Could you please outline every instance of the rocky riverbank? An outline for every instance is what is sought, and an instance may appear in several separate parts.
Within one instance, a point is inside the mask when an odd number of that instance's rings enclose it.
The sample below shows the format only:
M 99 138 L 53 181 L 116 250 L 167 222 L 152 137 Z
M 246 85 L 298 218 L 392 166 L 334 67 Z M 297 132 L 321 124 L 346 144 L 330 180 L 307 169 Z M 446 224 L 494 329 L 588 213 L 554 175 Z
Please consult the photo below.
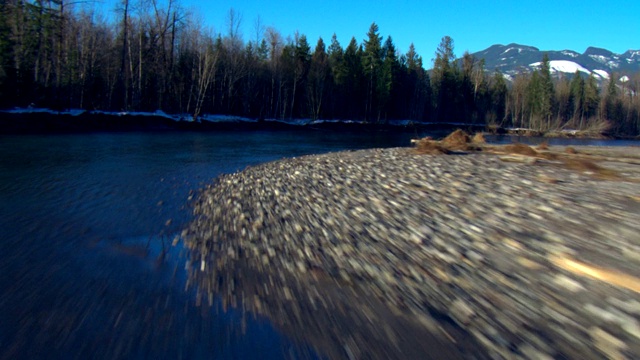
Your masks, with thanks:
M 506 154 L 498 150 L 446 155 L 420 155 L 413 149 L 400 148 L 335 153 L 276 161 L 222 177 L 202 191 L 194 206 L 196 218 L 182 234 L 189 253 L 190 284 L 197 287 L 200 301 L 211 302 L 220 295 L 225 303 L 269 318 L 291 337 L 311 344 L 326 358 L 464 358 L 581 359 L 640 358 L 640 148 L 565 151 L 560 148 Z

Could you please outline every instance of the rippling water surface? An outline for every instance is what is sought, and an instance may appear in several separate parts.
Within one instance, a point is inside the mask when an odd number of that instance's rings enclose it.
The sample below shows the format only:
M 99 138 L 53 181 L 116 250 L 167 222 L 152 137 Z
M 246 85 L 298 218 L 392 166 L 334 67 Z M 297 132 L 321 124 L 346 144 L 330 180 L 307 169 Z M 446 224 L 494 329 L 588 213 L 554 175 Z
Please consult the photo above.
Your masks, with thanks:
M 189 219 L 188 196 L 220 174 L 237 171 L 251 165 L 286 157 L 348 149 L 407 145 L 411 134 L 355 133 L 330 133 L 319 131 L 270 132 L 154 133 L 99 134 L 0 137 L 0 325 L 0 359 L 31 358 L 241 358 L 285 358 L 312 355 L 304 346 L 294 346 L 263 319 L 243 318 L 239 312 L 224 313 L 217 308 L 197 307 L 192 292 L 185 291 L 184 263 L 178 247 L 171 247 L 172 240 Z
M 357 133 L 332 133 L 320 131 L 277 131 L 267 132 L 83 134 L 79 135 L 25 136 L 0 136 L 0 359 L 33 358 L 172 358 L 240 358 L 268 358 L 315 357 L 306 346 L 295 346 L 263 319 L 243 318 L 239 312 L 223 312 L 217 307 L 196 307 L 193 293 L 185 290 L 185 274 L 179 246 L 171 247 L 172 240 L 189 219 L 188 197 L 219 174 L 240 170 L 248 166 L 285 157 L 340 150 L 408 145 L 413 134 Z

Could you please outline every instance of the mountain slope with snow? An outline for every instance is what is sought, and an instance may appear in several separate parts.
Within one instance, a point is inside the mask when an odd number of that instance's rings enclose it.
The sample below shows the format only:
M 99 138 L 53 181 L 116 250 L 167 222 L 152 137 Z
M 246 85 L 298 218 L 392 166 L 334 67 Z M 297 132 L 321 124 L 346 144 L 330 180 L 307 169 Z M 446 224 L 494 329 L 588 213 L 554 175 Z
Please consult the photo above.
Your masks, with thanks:
M 539 68 L 544 54 L 548 54 L 551 72 L 559 76 L 566 74 L 573 74 L 577 71 L 585 76 L 593 73 L 597 80 L 608 80 L 611 74 L 615 72 L 618 78 L 640 72 L 640 50 L 630 50 L 622 54 L 616 54 L 608 50 L 594 47 L 587 48 L 585 52 L 581 54 L 572 50 L 550 51 L 542 51 L 535 47 L 516 44 L 507 45 L 494 45 L 484 50 L 472 54 L 476 59 L 485 59 L 485 68 L 489 71 L 497 70 L 505 74 L 507 78 L 512 77 L 522 71 L 531 71 Z

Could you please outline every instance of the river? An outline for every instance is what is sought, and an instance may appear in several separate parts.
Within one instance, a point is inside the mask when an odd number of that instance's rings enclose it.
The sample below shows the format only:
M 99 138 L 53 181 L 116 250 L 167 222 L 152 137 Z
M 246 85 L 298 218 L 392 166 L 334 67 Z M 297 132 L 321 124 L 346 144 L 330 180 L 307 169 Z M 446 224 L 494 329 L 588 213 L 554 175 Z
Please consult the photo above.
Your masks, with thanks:
M 317 357 L 305 344 L 294 344 L 280 333 L 264 318 L 244 317 L 239 311 L 222 312 L 220 307 L 197 306 L 193 292 L 186 287 L 185 261 L 179 244 L 172 247 L 172 241 L 190 219 L 189 199 L 197 194 L 197 190 L 221 174 L 237 171 L 249 166 L 286 157 L 343 150 L 408 145 L 411 133 L 365 133 L 300 130 L 296 131 L 233 131 L 198 133 L 183 132 L 0 136 L 0 320 L 0 359 L 41 358 L 63 359 L 108 358 L 199 358 L 268 359 Z M 581 141 L 571 145 L 629 145 L 623 142 Z M 492 138 L 496 142 L 510 141 L 503 138 Z
M 262 319 L 242 318 L 238 312 L 223 313 L 216 308 L 197 307 L 192 293 L 185 290 L 184 261 L 177 246 L 171 247 L 172 240 L 190 218 L 189 196 L 220 174 L 237 171 L 251 165 L 286 157 L 340 150 L 407 145 L 410 134 L 332 133 L 317 131 L 275 131 L 268 132 L 172 133 L 131 133 L 0 137 L 0 358 L 257 358 L 277 359 L 308 350 L 303 347 L 295 347 Z

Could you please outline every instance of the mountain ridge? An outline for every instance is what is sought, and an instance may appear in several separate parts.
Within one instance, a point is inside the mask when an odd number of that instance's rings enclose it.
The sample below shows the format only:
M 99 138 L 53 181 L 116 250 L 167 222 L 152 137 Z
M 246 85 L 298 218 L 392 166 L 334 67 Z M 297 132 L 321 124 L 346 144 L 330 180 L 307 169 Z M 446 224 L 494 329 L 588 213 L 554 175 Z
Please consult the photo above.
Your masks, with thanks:
M 606 49 L 590 46 L 581 54 L 571 49 L 557 50 L 541 50 L 537 47 L 513 43 L 505 45 L 495 44 L 483 50 L 470 54 L 476 58 L 485 60 L 485 69 L 489 71 L 498 71 L 504 74 L 506 78 L 510 78 L 523 71 L 532 71 L 539 68 L 544 54 L 549 56 L 551 71 L 558 76 L 565 74 L 572 74 L 578 71 L 587 76 L 592 73 L 599 81 L 608 80 L 611 74 L 615 73 L 617 78 L 623 79 L 629 75 L 640 72 L 640 50 L 628 50 L 620 55 Z

